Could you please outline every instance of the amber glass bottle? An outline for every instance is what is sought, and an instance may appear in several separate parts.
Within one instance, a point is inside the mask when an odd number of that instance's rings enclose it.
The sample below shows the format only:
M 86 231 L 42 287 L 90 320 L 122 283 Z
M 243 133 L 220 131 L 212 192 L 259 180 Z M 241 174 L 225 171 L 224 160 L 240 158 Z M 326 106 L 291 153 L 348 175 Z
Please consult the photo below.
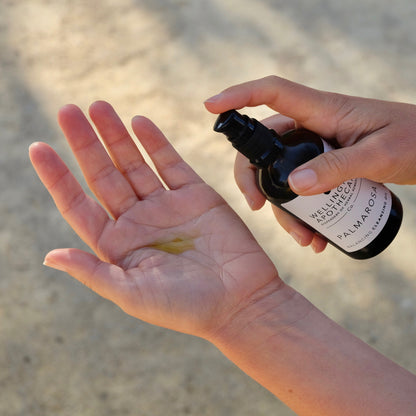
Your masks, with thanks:
M 320 136 L 306 129 L 291 130 L 282 135 L 279 135 L 256 120 L 233 110 L 220 114 L 215 124 L 214 130 L 225 134 L 234 147 L 248 158 L 257 168 L 257 183 L 260 190 L 270 202 L 293 215 L 310 228 L 322 235 L 333 245 L 351 257 L 357 259 L 367 259 L 379 254 L 391 243 L 400 228 L 402 217 L 402 207 L 399 199 L 384 185 L 361 178 L 349 180 L 330 191 L 323 194 L 310 196 L 299 196 L 290 189 L 288 182 L 289 174 L 300 165 L 331 148 Z

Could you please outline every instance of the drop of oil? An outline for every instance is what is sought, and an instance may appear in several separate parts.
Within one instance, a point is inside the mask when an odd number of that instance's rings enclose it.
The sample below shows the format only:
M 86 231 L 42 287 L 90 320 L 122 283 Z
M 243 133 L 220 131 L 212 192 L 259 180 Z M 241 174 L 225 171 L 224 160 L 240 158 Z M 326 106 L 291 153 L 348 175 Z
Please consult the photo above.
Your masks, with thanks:
M 176 238 L 170 241 L 160 242 L 153 243 L 147 246 L 155 249 L 163 251 L 170 254 L 182 254 L 183 252 L 191 250 L 195 248 L 193 240 L 188 238 Z

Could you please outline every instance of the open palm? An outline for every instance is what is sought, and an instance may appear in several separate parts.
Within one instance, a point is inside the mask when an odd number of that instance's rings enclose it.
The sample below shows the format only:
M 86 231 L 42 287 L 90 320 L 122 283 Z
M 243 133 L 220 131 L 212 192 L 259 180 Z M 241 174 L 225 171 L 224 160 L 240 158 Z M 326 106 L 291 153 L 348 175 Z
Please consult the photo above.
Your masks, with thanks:
M 67 272 L 101 295 L 113 301 L 129 314 L 154 324 L 202 336 L 218 329 L 230 315 L 234 313 L 258 291 L 272 281 L 279 285 L 280 281 L 275 268 L 243 223 L 219 195 L 208 186 L 181 158 L 156 126 L 144 117 L 135 117 L 132 122 L 133 130 L 153 162 L 159 175 L 147 164 L 113 108 L 105 102 L 96 102 L 90 108 L 90 115 L 106 147 L 104 148 L 89 122 L 78 107 L 71 105 L 64 107 L 59 114 L 60 125 L 76 157 L 88 184 L 100 203 L 87 196 L 77 181 L 56 153 L 46 143 L 34 143 L 30 149 L 31 160 L 40 178 L 52 196 L 61 214 L 95 254 L 75 249 L 55 249 L 46 256 L 45 264 Z

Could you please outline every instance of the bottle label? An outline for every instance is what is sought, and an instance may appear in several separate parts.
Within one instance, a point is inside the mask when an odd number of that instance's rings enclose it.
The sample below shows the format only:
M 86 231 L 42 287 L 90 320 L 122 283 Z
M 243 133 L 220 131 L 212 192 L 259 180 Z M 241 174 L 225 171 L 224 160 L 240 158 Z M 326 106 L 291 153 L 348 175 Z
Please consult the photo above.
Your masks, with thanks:
M 292 200 L 280 205 L 285 209 L 296 216 L 324 236 L 347 252 L 353 252 L 364 248 L 376 238 L 386 224 L 391 210 L 392 202 L 391 192 L 383 185 L 363 178 L 359 178 L 346 181 L 328 193 L 310 196 L 299 196 Z M 325 150 L 329 150 L 328 144 L 324 142 Z

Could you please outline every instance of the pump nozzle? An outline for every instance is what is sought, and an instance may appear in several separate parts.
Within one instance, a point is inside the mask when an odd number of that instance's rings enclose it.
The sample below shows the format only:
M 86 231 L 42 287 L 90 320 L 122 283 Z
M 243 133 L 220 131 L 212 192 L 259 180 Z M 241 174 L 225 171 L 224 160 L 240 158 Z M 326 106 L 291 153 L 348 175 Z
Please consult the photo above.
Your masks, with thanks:
M 214 131 L 223 133 L 229 138 L 237 137 L 241 135 L 242 131 L 248 128 L 253 131 L 255 126 L 250 125 L 250 119 L 246 116 L 239 113 L 235 110 L 230 110 L 219 115 L 214 126 Z
M 251 163 L 257 166 L 261 166 L 271 153 L 281 148 L 281 144 L 276 140 L 279 136 L 274 131 L 269 129 L 265 126 L 256 120 L 240 113 L 235 110 L 230 110 L 219 115 L 214 126 L 214 131 L 223 133 L 237 150 L 249 158 Z

